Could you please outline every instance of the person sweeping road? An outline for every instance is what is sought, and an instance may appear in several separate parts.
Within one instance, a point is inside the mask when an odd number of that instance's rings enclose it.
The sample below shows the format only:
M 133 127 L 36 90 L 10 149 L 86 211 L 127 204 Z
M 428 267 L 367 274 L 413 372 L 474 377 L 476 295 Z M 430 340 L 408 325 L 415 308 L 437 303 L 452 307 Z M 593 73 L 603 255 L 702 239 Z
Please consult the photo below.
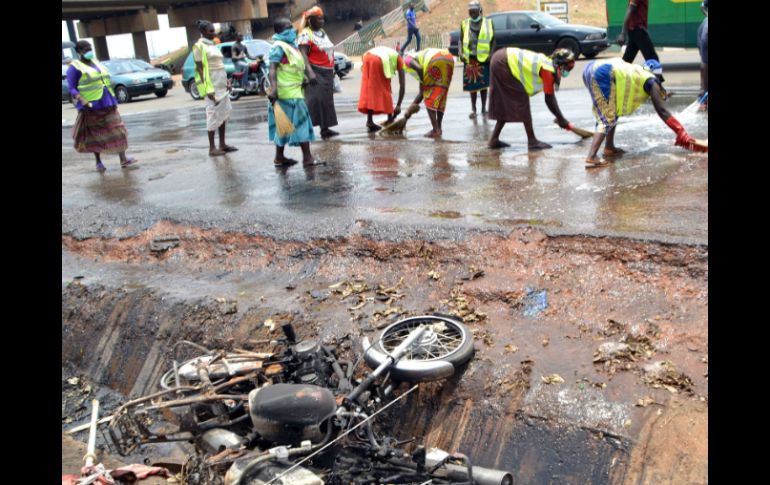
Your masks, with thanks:
M 405 56 L 406 70 L 420 82 L 420 90 L 413 102 L 417 109 L 411 107 L 408 111 L 409 116 L 418 111 L 420 101 L 424 101 L 433 129 L 423 136 L 439 139 L 442 135 L 442 123 L 447 101 L 448 93 L 454 70 L 454 58 L 447 49 L 438 49 L 430 48 L 422 51 L 407 53 Z
M 370 49 L 362 56 L 362 75 L 358 108 L 359 112 L 367 115 L 367 127 L 370 132 L 381 130 L 381 126 L 375 124 L 372 118 L 374 114 L 387 114 L 388 118 L 386 124 L 390 124 L 401 111 L 400 107 L 405 93 L 405 85 L 404 64 L 403 60 L 396 50 L 383 46 Z M 392 78 L 397 73 L 399 83 L 399 92 L 397 104 L 393 106 L 391 82 Z
M 535 150 L 551 148 L 549 144 L 539 141 L 534 133 L 530 108 L 530 97 L 541 91 L 545 92 L 545 102 L 548 108 L 554 115 L 560 127 L 570 130 L 572 126 L 561 113 L 554 93 L 558 87 L 562 77 L 567 77 L 575 64 L 575 55 L 568 49 L 558 49 L 549 57 L 532 51 L 515 48 L 499 49 L 492 57 L 490 70 L 491 74 L 489 119 L 498 120 L 488 143 L 489 148 L 501 148 L 511 146 L 499 140 L 502 129 L 509 122 L 523 122 L 527 136 L 529 150 Z
M 662 65 L 655 59 L 647 60 L 643 66 L 628 63 L 619 58 L 592 62 L 584 68 L 583 81 L 591 96 L 597 127 L 585 164 L 587 168 L 608 165 L 608 160 L 596 158 L 599 148 L 606 138 L 604 157 L 613 157 L 621 155 L 626 152 L 615 146 L 614 138 L 618 117 L 633 114 L 649 97 L 657 114 L 676 134 L 675 145 L 694 151 L 707 151 L 707 146 L 693 138 L 665 106 L 666 92 L 662 85 L 664 81 Z

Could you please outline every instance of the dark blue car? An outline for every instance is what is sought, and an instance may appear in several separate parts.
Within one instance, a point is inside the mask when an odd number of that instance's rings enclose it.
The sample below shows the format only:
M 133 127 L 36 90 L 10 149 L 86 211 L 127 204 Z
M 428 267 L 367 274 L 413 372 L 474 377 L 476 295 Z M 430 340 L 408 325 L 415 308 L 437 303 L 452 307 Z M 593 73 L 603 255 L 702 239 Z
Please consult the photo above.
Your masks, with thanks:
M 510 11 L 491 14 L 486 17 L 492 20 L 495 34 L 496 49 L 508 47 L 516 47 L 550 55 L 556 48 L 566 48 L 575 53 L 577 58 L 581 54 L 588 59 L 593 58 L 610 46 L 606 29 L 589 26 L 569 24 L 546 13 L 535 11 Z M 459 57 L 458 46 L 460 31 L 450 32 L 450 53 Z

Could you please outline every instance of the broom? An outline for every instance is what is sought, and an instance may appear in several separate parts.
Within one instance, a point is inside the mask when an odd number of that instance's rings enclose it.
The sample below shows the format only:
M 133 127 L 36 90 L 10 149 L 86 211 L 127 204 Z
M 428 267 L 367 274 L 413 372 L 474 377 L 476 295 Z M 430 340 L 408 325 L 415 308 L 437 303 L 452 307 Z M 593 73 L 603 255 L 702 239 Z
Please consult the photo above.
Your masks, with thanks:
M 406 115 L 394 122 L 389 125 L 385 126 L 380 132 L 381 135 L 390 134 L 402 134 L 405 128 L 408 118 L 419 111 L 419 105 L 413 103 L 407 110 Z
M 277 131 L 279 136 L 284 137 L 291 135 L 295 130 L 295 128 L 291 121 L 285 113 L 281 107 L 277 99 L 276 102 L 272 104 L 276 126 Z
M 577 135 L 583 138 L 589 138 L 594 136 L 594 133 L 588 130 L 583 129 L 575 126 L 570 123 L 567 129 L 571 131 Z M 558 120 L 554 119 L 554 122 L 558 124 Z

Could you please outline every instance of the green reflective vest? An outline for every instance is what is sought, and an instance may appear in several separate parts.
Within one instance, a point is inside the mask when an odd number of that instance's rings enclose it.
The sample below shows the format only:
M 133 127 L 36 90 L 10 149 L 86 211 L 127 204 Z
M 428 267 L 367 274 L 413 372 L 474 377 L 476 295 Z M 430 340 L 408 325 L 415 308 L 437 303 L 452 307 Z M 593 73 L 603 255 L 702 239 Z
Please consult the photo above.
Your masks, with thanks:
M 391 48 L 384 46 L 380 46 L 371 49 L 367 52 L 381 58 L 383 67 L 384 74 L 387 79 L 391 79 L 397 68 L 399 55 L 397 51 Z
M 620 59 L 612 59 L 610 63 L 612 66 L 612 73 L 615 79 L 616 111 L 618 116 L 631 114 L 648 99 L 649 95 L 644 91 L 644 85 L 647 80 L 656 76 L 654 74 L 644 69 L 643 66 L 627 63 Z
M 430 61 L 436 54 L 444 52 L 449 55 L 448 49 L 429 48 L 415 53 L 415 58 L 423 71 L 419 74 L 412 68 L 405 64 L 406 71 L 408 72 L 419 81 L 423 82 L 424 77 L 427 72 L 427 66 Z
M 275 40 L 274 45 L 280 46 L 283 50 L 288 60 L 288 64 L 278 64 L 276 76 L 277 80 L 278 98 L 283 100 L 290 99 L 304 99 L 304 95 L 302 85 L 304 80 L 305 64 L 304 58 L 299 50 L 293 46 L 285 42 Z
M 103 88 L 107 87 L 110 93 L 114 96 L 114 93 L 111 87 L 110 80 L 110 75 L 108 69 L 94 58 L 91 62 L 99 68 L 99 70 L 78 60 L 72 61 L 71 65 L 81 72 L 81 76 L 78 82 L 77 89 L 82 97 L 89 103 L 100 100 L 103 95 Z
M 203 37 L 197 43 L 193 45 L 193 50 L 197 50 L 200 54 L 205 79 L 201 79 L 197 67 L 194 69 L 196 86 L 201 97 L 205 97 L 211 93 L 215 93 L 215 89 L 211 80 L 208 66 L 206 48 L 207 44 L 203 42 Z
M 477 39 L 476 52 L 476 57 L 480 63 L 485 62 L 489 56 L 491 47 L 491 42 L 494 35 L 494 28 L 491 20 L 482 18 L 481 23 L 481 28 Z M 470 19 L 465 19 L 461 26 L 462 58 L 463 62 L 469 62 L 471 54 L 469 45 L 470 39 L 469 28 L 470 30 Z
M 508 65 L 514 77 L 521 82 L 529 96 L 532 96 L 543 90 L 543 85 L 542 80 L 539 74 L 542 68 L 552 73 L 556 73 L 550 58 L 542 54 L 527 50 L 516 48 L 506 48 Z

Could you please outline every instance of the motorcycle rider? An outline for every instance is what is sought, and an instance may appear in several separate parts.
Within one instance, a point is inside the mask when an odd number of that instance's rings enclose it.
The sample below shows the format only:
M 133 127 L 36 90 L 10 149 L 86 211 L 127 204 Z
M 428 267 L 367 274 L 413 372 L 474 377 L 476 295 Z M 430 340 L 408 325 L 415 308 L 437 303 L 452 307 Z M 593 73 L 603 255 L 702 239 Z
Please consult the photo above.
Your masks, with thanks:
M 235 34 L 235 43 L 232 47 L 232 60 L 236 68 L 236 70 L 242 72 L 243 76 L 241 79 L 240 87 L 245 89 L 248 83 L 249 71 L 249 64 L 246 53 L 247 52 L 246 47 L 242 42 L 242 36 L 239 32 Z

